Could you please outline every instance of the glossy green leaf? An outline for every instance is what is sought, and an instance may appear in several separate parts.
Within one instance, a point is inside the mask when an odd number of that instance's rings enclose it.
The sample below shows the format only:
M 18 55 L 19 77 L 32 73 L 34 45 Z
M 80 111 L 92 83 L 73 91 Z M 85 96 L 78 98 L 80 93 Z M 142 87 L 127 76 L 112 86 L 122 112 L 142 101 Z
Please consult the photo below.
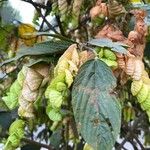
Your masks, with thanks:
M 44 42 L 36 44 L 32 47 L 25 47 L 20 49 L 17 54 L 16 57 L 13 58 L 5 61 L 6 62 L 1 63 L 0 66 L 2 66 L 6 64 L 19 59 L 26 56 L 41 56 L 41 55 L 45 56 L 49 55 L 60 54 L 64 52 L 73 42 L 63 41 L 47 41 L 45 42 Z
M 90 60 L 83 65 L 79 71 L 79 73 L 75 79 L 73 87 L 72 96 L 72 104 L 75 118 L 78 129 L 81 134 L 86 142 L 92 146 L 95 150 L 111 150 L 115 142 L 120 130 L 121 122 L 121 110 L 120 105 L 114 94 L 112 94 L 114 88 L 115 88 L 116 84 L 116 80 L 112 73 L 110 69 L 106 64 L 99 60 Z
M 103 47 L 107 47 L 111 49 L 113 51 L 120 53 L 126 54 L 127 52 L 126 48 L 124 48 L 128 46 L 120 42 L 114 42 L 111 40 L 107 38 L 101 38 L 99 39 L 93 39 L 89 41 L 88 40 L 88 44 L 90 44 L 96 46 Z

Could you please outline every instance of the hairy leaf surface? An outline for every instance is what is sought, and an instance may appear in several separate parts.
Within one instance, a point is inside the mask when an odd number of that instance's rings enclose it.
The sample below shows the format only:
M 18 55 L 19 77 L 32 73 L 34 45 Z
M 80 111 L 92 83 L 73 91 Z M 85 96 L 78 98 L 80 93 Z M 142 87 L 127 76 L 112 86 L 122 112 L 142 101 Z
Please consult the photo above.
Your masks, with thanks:
M 113 90 L 116 85 L 116 80 L 111 71 L 107 66 L 106 64 L 99 60 L 90 60 L 83 65 L 79 71 L 79 73 L 76 78 L 73 86 L 72 97 L 72 104 L 75 118 L 78 129 L 81 134 L 87 143 L 91 145 L 96 150 L 111 150 L 116 140 L 118 134 L 119 134 L 121 123 L 121 110 L 120 105 L 116 98 L 114 94 L 112 94 Z

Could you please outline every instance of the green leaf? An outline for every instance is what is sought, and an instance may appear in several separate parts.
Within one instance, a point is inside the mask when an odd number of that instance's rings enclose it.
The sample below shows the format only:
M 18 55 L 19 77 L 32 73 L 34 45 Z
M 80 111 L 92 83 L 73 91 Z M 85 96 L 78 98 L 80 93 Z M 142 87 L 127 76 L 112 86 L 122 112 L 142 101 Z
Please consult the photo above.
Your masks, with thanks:
M 88 44 L 90 44 L 96 46 L 103 47 L 107 47 L 111 49 L 113 51 L 120 53 L 126 54 L 127 52 L 126 48 L 124 47 L 128 47 L 128 46 L 120 42 L 114 42 L 111 40 L 107 38 L 103 38 L 99 39 L 93 39 L 89 41 L 88 40 Z
M 59 58 L 56 57 L 56 58 L 52 56 L 50 57 L 51 56 L 46 57 L 44 56 L 42 57 L 38 56 L 34 56 L 36 57 L 31 57 L 29 63 L 25 66 L 30 67 L 36 64 L 41 63 L 49 63 L 47 64 L 52 63 L 56 63 Z
M 23 146 L 22 145 L 21 150 L 40 150 L 41 148 L 41 146 L 39 145 L 28 144 Z
M 75 118 L 78 129 L 81 134 L 86 142 L 92 146 L 95 150 L 111 150 L 115 142 L 120 130 L 121 122 L 121 110 L 120 105 L 114 94 L 111 93 L 116 85 L 116 79 L 113 75 L 111 70 L 110 69 L 106 64 L 99 60 L 90 60 L 83 65 L 79 71 L 79 73 L 76 77 L 74 82 L 72 94 L 72 104 Z
M 32 36 L 30 35 L 39 36 L 48 36 L 62 40 L 70 42 L 73 42 L 74 44 L 74 41 L 66 37 L 61 35 L 62 34 L 52 34 L 49 32 L 36 32 L 32 33 L 28 33 L 24 34 L 27 35 Z
M 59 129 L 54 132 L 53 133 L 50 138 L 51 145 L 56 149 L 58 150 L 61 144 L 62 138 L 61 134 L 61 130 Z M 57 140 L 56 141 L 56 139 L 57 139 Z
M 8 129 L 13 119 L 12 116 L 11 112 L 0 112 L 0 124 L 3 130 L 4 130 Z
M 26 56 L 39 56 L 43 55 L 45 56 L 49 55 L 60 54 L 64 52 L 72 43 L 73 45 L 73 42 L 63 41 L 48 41 L 44 42 L 35 44 L 33 47 L 25 47 L 20 49 L 17 54 L 16 57 L 15 57 L 11 59 L 7 60 L 4 62 L 0 64 L 0 67 L 6 64 L 19 59 Z
M 4 25 L 6 26 L 1 26 L 0 29 L 0 49 L 5 50 L 3 51 L 7 50 L 10 44 L 10 40 L 9 40 L 12 34 L 13 34 L 13 30 L 16 28 L 12 25 Z

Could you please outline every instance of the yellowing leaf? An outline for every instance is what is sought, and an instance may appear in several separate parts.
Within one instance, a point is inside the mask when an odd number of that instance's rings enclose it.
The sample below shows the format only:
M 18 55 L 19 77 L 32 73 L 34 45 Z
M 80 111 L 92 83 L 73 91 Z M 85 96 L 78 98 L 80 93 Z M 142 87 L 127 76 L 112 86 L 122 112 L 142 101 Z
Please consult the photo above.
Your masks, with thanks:
M 23 41 L 25 45 L 30 46 L 34 45 L 34 44 L 36 41 L 36 36 L 32 35 L 25 35 L 28 33 L 32 33 L 36 32 L 36 30 L 32 25 L 28 24 L 21 24 L 20 26 L 19 24 L 18 31 L 19 35 L 22 40 Z

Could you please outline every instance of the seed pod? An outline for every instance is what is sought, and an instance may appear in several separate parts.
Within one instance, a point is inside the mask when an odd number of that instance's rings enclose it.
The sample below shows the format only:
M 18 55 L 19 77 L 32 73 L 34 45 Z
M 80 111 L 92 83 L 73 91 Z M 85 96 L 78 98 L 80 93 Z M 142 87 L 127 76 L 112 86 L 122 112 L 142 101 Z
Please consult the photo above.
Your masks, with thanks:
M 9 129 L 9 136 L 6 143 L 4 147 L 4 150 L 13 149 L 15 149 L 19 146 L 20 142 L 24 135 L 25 122 L 24 121 L 19 119 L 19 120 L 14 121 L 11 125 Z
M 73 28 L 77 27 L 79 22 L 80 13 L 82 4 L 84 1 L 85 0 L 74 0 L 73 4 L 72 15 L 73 15 L 72 18 L 72 22 Z
M 142 104 L 141 102 L 141 107 L 142 109 L 148 111 L 146 110 L 150 110 L 150 91 L 149 89 L 149 93 L 146 99 Z
M 27 109 L 22 107 L 21 105 L 18 109 L 18 115 L 22 117 L 29 118 L 34 118 L 35 116 L 34 111 L 34 109 L 32 113 L 28 110 Z M 33 103 L 30 103 L 30 104 L 33 110 Z M 29 107 L 29 106 L 28 105 L 28 107 Z
M 139 59 L 134 59 L 134 63 L 135 67 L 133 68 L 135 68 L 132 78 L 135 80 L 140 80 L 144 69 L 144 65 L 142 61 Z
M 58 6 L 61 16 L 61 21 L 64 21 L 66 19 L 66 15 L 68 10 L 68 5 L 67 0 L 58 0 Z
M 65 80 L 68 85 L 69 88 L 73 82 L 73 77 L 70 71 L 66 69 L 65 71 L 66 75 L 66 76 Z
M 102 61 L 106 63 L 109 67 L 116 68 L 117 68 L 118 65 L 116 61 L 110 60 L 105 58 L 101 58 Z
M 58 82 L 56 86 L 57 91 L 61 92 L 67 90 L 67 88 L 66 84 L 62 82 Z
M 80 65 L 78 66 L 80 66 L 85 63 L 88 59 L 88 52 L 87 51 L 83 51 L 79 53 Z
M 117 58 L 117 61 L 119 68 L 124 69 L 125 69 L 126 65 L 125 63 L 125 59 L 123 55 L 121 54 L 116 54 Z
M 77 74 L 78 70 L 77 64 L 73 63 L 73 62 L 68 60 L 69 65 L 69 69 L 68 69 L 71 73 L 71 74 L 75 76 Z M 66 68 L 66 70 L 67 70 L 67 69 Z
M 51 89 L 49 92 L 49 102 L 52 108 L 60 108 L 62 104 L 63 100 L 63 96 L 62 96 L 61 92 L 59 92 L 55 90 Z
M 116 56 L 112 51 L 108 49 L 104 49 L 104 57 L 110 60 L 116 61 Z
M 18 99 L 21 93 L 22 88 L 25 78 L 28 68 L 27 67 L 23 67 L 21 71 L 20 71 L 16 80 L 12 85 L 10 88 L 10 91 L 6 94 L 8 95 L 2 98 L 5 103 L 10 110 L 11 110 L 17 107 L 18 105 Z
M 69 91 L 68 89 L 71 85 L 73 82 L 73 77 L 77 74 L 78 68 L 79 64 L 80 66 L 80 62 L 79 55 L 77 50 L 77 46 L 78 45 L 74 44 L 70 46 L 60 58 L 55 68 L 54 69 L 54 78 L 51 82 L 49 86 L 47 88 L 45 94 L 45 96 L 48 100 L 48 105 L 46 109 L 46 112 L 50 119 L 54 121 L 60 121 L 62 118 L 60 111 L 61 109 L 61 105 L 64 104 L 65 104 L 66 100 L 67 99 L 69 95 Z
M 74 48 L 72 54 L 71 60 L 77 67 L 79 64 L 79 55 L 77 51 L 77 48 Z
M 126 13 L 126 11 L 124 7 L 123 8 L 122 4 L 120 4 L 115 0 L 111 1 L 108 5 L 109 16 L 110 18 L 114 18 L 122 14 Z
M 61 121 L 62 120 L 62 116 L 59 109 L 54 109 L 49 106 L 46 108 L 46 112 L 48 116 L 51 120 L 55 122 L 56 121 Z
M 23 120 L 19 119 L 17 120 L 11 124 L 10 128 L 9 129 L 9 134 L 13 134 L 16 130 L 16 129 L 20 128 L 24 128 L 25 124 L 25 122 Z
M 11 146 L 16 148 L 17 147 L 19 146 L 20 142 L 20 141 L 15 134 L 14 135 L 10 135 L 8 138 L 8 140 L 11 144 Z
M 131 58 L 128 59 L 126 66 L 126 73 L 127 75 L 131 75 L 131 77 L 134 73 L 135 67 L 135 59 L 131 57 Z
M 141 80 L 138 81 L 134 80 L 131 85 L 131 91 L 134 97 L 135 96 L 136 96 L 140 91 L 143 85 L 143 81 Z
M 140 103 L 144 102 L 147 98 L 149 93 L 149 89 L 148 85 L 144 84 L 143 85 L 140 91 L 137 95 L 138 102 Z
M 58 75 L 52 80 L 45 93 L 47 99 L 48 97 L 48 93 L 49 91 L 48 90 L 52 88 L 55 89 L 57 88 L 57 83 L 61 82 L 64 83 L 65 81 L 65 73 L 64 72 Z
M 47 79 L 49 74 L 49 66 L 44 64 L 38 64 L 33 66 L 29 68 L 28 68 L 27 72 L 23 86 L 20 97 L 19 98 L 19 107 L 18 112 L 19 116 L 27 118 L 33 118 L 35 115 L 34 102 L 40 99 L 42 95 L 43 91 L 43 86 L 48 82 L 45 82 L 45 79 Z
M 148 84 L 150 85 L 150 79 L 148 73 L 144 70 L 142 74 L 142 77 L 143 83 Z

